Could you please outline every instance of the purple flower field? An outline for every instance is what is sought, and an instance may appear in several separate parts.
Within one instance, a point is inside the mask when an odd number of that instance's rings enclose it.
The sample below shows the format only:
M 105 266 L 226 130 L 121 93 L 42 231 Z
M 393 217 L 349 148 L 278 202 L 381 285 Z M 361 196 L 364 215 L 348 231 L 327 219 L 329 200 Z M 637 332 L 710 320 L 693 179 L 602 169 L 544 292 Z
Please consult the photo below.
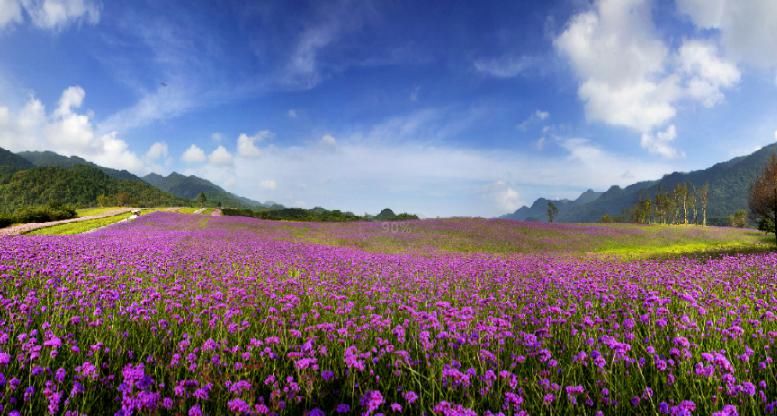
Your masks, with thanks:
M 509 255 L 446 253 L 382 253 L 283 239 L 286 231 L 255 220 L 157 213 L 91 234 L 61 237 L 29 236 L 0 238 L 0 414 L 246 414 L 415 414 L 458 415 L 493 414 L 638 414 L 697 415 L 773 414 L 777 413 L 777 253 L 730 256 L 705 261 L 689 259 L 624 261 L 535 254 Z

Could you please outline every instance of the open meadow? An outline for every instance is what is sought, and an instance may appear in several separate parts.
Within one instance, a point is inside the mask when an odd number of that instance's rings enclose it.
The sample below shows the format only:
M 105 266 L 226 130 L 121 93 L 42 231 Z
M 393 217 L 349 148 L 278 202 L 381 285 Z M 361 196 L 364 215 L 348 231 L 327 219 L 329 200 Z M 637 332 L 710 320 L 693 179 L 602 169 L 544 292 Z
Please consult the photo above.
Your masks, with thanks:
M 84 235 L 7 237 L 0 240 L 0 404 L 3 413 L 48 414 L 422 414 L 455 415 L 494 414 L 773 414 L 777 406 L 777 366 L 774 361 L 777 338 L 777 254 L 762 251 L 762 234 L 726 228 L 530 224 L 500 220 L 427 220 L 402 223 L 309 224 L 157 212 Z M 674 247 L 727 251 L 735 247 L 753 249 L 753 254 L 666 257 Z M 625 258 L 618 252 L 639 249 L 659 257 Z

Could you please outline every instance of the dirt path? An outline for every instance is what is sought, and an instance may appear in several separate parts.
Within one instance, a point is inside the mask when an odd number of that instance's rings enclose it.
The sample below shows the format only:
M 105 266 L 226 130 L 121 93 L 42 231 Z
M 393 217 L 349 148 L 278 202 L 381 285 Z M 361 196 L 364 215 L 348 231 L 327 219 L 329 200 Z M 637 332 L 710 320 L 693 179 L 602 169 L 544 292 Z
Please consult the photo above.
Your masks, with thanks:
M 222 216 L 222 210 L 217 208 L 213 210 L 210 215 L 213 216 Z
M 118 215 L 126 212 L 130 212 L 134 208 L 119 208 L 106 211 L 99 215 L 80 217 L 57 221 L 42 223 L 26 223 L 0 229 L 0 237 L 4 236 L 17 235 L 23 234 L 34 230 L 61 224 L 85 221 L 95 219 Z

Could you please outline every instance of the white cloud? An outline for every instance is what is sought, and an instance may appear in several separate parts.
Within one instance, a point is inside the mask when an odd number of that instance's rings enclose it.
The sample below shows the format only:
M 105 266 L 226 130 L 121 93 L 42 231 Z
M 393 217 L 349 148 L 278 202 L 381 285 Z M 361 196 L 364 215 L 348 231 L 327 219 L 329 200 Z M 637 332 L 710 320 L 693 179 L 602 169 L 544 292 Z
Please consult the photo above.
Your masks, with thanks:
M 42 29 L 59 30 L 70 24 L 82 22 L 94 24 L 100 21 L 100 6 L 92 0 L 0 0 L 0 28 L 15 23 L 22 23 L 24 19 L 22 13 L 22 8 L 35 26 Z
M 677 7 L 683 13 L 689 16 L 691 21 L 699 28 L 717 30 L 726 55 L 736 61 L 764 69 L 777 69 L 777 55 L 774 51 L 774 46 L 777 42 L 777 4 L 774 0 L 676 0 Z
M 260 200 L 267 200 L 267 186 L 255 178 L 270 178 L 278 184 L 286 184 L 273 190 L 272 199 L 289 204 L 295 201 L 306 201 L 330 208 L 375 212 L 387 206 L 428 216 L 446 215 L 500 215 L 512 211 L 525 201 L 533 199 L 550 190 L 583 190 L 589 188 L 605 189 L 614 183 L 624 185 L 638 180 L 655 179 L 678 166 L 610 153 L 583 139 L 561 141 L 563 153 L 538 157 L 532 152 L 501 150 L 466 149 L 436 144 L 428 144 L 420 137 L 396 140 L 390 131 L 384 139 L 358 131 L 338 133 L 336 153 L 316 141 L 300 146 L 269 146 L 262 149 L 261 164 L 249 158 L 236 158 L 232 166 L 199 165 L 190 172 L 205 177 L 239 194 Z M 499 188 L 492 185 L 501 181 L 509 185 Z
M 337 142 L 336 138 L 330 134 L 326 134 L 321 137 L 321 143 L 328 146 L 334 146 L 338 143 Z
M 227 166 L 232 164 L 233 157 L 229 151 L 225 147 L 220 145 L 213 151 L 212 151 L 208 157 L 208 162 L 213 165 L 220 166 Z
M 523 201 L 521 200 L 520 195 L 513 187 L 501 180 L 499 180 L 487 187 L 487 193 L 490 194 L 497 207 L 503 212 L 508 213 L 514 212 L 523 205 Z
M 260 183 L 260 187 L 267 190 L 273 190 L 277 189 L 277 183 L 275 180 L 269 179 L 265 179 L 267 180 L 262 180 Z
M 716 44 L 710 41 L 684 40 L 678 50 L 670 50 L 660 38 L 653 25 L 650 0 L 599 0 L 592 9 L 573 16 L 564 31 L 553 41 L 557 51 L 569 61 L 579 80 L 578 95 L 583 103 L 588 120 L 630 128 L 640 134 L 643 147 L 661 156 L 674 157 L 682 154 L 669 145 L 676 135 L 676 128 L 667 126 L 677 114 L 677 103 L 682 100 L 698 101 L 708 108 L 724 100 L 723 89 L 732 87 L 740 81 L 740 72 L 734 64 L 721 57 Z
M 206 161 L 206 156 L 204 152 L 201 148 L 194 144 L 193 144 L 188 148 L 186 149 L 181 158 L 184 162 L 193 163 L 197 163 Z
M 642 147 L 648 150 L 649 152 L 660 155 L 667 158 L 675 158 L 683 155 L 682 153 L 673 148 L 670 144 L 677 136 L 675 125 L 671 123 L 664 131 L 660 131 L 654 134 L 650 133 L 643 133 L 640 140 Z
M 145 155 L 146 158 L 150 160 L 157 160 L 161 158 L 164 158 L 168 156 L 168 145 L 164 142 L 155 142 L 150 146 Z
M 692 98 L 702 102 L 704 106 L 711 107 L 722 101 L 724 97 L 720 89 L 732 87 L 740 81 L 740 72 L 735 65 L 722 59 L 718 54 L 717 47 L 708 42 L 691 40 L 684 41 L 678 52 L 678 57 L 680 69 L 689 79 L 687 83 L 688 95 Z
M 477 59 L 473 64 L 475 70 L 485 75 L 497 78 L 512 78 L 518 76 L 533 64 L 534 59 L 523 56 L 518 57 L 510 56 L 505 56 L 496 58 L 485 58 Z
M 270 130 L 262 130 L 251 136 L 244 133 L 240 134 L 237 140 L 237 152 L 238 156 L 248 158 L 253 158 L 261 156 L 262 152 L 256 145 L 256 142 L 260 142 L 272 138 L 273 134 Z
M 21 0 L 25 8 L 35 25 L 41 28 L 50 29 L 58 29 L 70 23 L 81 21 L 86 21 L 87 23 L 94 24 L 98 22 L 100 17 L 100 11 L 98 5 L 94 2 L 87 0 Z
M 130 150 L 128 144 L 118 136 L 116 132 L 98 134 L 89 115 L 76 112 L 82 105 L 86 95 L 84 90 L 78 86 L 72 86 L 64 90 L 54 111 L 47 115 L 43 102 L 33 97 L 29 98 L 22 108 L 16 111 L 4 106 L 0 106 L 0 147 L 15 151 L 26 150 L 50 150 L 66 155 L 77 155 L 105 166 L 121 169 L 126 169 L 136 173 L 144 173 L 149 169 L 140 158 Z
M 553 41 L 557 50 L 568 59 L 581 82 L 577 93 L 584 102 L 587 117 L 591 120 L 629 127 L 645 132 L 667 121 L 674 116 L 675 110 L 671 104 L 677 95 L 674 78 L 661 78 L 668 52 L 661 40 L 656 37 L 650 16 L 650 3 L 646 0 L 599 0 L 595 8 L 572 17 L 566 29 Z
M 549 112 L 537 109 L 535 112 L 530 115 L 523 121 L 516 126 L 522 130 L 526 130 L 528 127 L 536 122 L 541 122 L 547 120 L 550 116 Z
M 775 129 L 774 134 L 773 136 L 775 140 L 777 140 L 777 130 L 776 131 Z
M 294 119 L 298 117 L 298 114 L 296 110 L 294 109 L 289 109 L 287 112 L 287 116 L 290 118 Z
M 0 29 L 4 27 L 13 23 L 21 23 L 23 19 L 22 14 L 22 8 L 18 0 L 0 0 Z
M 298 88 L 311 88 L 318 84 L 323 76 L 319 59 L 320 53 L 345 34 L 357 29 L 362 25 L 371 6 L 358 2 L 340 1 L 342 2 L 330 2 L 324 7 L 318 10 L 318 16 L 310 20 L 302 29 L 296 43 L 291 49 L 290 56 L 282 76 L 281 82 L 287 85 Z

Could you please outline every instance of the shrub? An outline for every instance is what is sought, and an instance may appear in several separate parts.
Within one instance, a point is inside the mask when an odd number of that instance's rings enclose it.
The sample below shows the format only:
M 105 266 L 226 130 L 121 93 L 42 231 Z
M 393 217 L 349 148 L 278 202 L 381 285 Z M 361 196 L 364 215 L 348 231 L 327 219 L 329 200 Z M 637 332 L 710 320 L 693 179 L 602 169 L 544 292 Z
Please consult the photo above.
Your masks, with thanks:
M 0 216 L 0 228 L 3 228 L 8 226 L 14 223 L 14 222 L 13 218 L 4 216 Z
M 66 219 L 74 218 L 78 215 L 75 210 L 69 207 L 56 207 L 48 206 L 46 207 L 35 207 L 25 208 L 18 211 L 14 215 L 16 222 L 25 223 L 29 223 L 33 222 L 37 223 L 55 221 Z

